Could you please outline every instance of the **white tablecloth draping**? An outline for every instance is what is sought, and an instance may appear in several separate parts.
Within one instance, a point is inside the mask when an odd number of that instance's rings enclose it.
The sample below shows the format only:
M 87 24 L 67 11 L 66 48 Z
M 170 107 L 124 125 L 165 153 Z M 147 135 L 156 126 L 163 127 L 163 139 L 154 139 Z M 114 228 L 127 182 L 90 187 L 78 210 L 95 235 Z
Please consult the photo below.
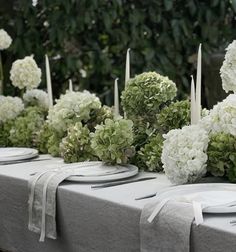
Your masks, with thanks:
M 44 243 L 40 243 L 38 234 L 28 231 L 28 181 L 33 173 L 49 169 L 59 166 L 63 160 L 52 158 L 50 160 L 28 163 L 0 166 L 0 248 L 4 250 L 15 252 L 88 252 L 92 251 L 101 252 L 123 252 L 140 251 L 140 218 L 143 207 L 153 199 L 136 201 L 135 198 L 151 193 L 170 186 L 170 183 L 163 174 L 157 175 L 157 179 L 108 188 L 96 190 L 91 189 L 91 184 L 85 184 L 70 182 L 66 182 L 60 185 L 58 189 L 57 200 L 57 226 L 58 236 L 56 240 L 46 239 Z M 230 221 L 236 218 L 235 214 L 220 215 L 209 215 L 205 215 L 205 221 L 203 225 L 192 227 L 191 246 L 192 251 L 208 251 L 211 244 L 214 252 L 227 251 L 235 251 L 236 245 L 236 226 L 231 226 Z M 207 250 L 205 246 L 207 242 Z

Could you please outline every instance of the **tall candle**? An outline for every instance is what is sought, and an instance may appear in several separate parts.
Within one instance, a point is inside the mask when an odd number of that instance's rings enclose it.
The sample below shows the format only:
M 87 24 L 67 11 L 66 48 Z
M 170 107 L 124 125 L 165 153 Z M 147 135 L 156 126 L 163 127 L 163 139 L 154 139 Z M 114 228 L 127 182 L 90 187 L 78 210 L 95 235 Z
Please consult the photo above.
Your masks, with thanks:
M 49 100 L 49 106 L 51 107 L 53 106 L 53 102 L 52 87 L 51 80 L 50 67 L 48 57 L 49 56 L 45 55 L 46 71 L 46 77 L 47 85 L 47 89 Z
M 72 81 L 73 80 L 69 79 L 69 91 L 72 92 L 73 92 L 73 86 Z
M 202 61 L 202 56 L 201 43 L 199 46 L 198 55 L 197 68 L 197 72 L 196 89 L 196 115 L 197 123 L 201 118 L 201 83 Z
M 191 77 L 191 124 L 195 124 L 197 123 L 196 118 L 196 102 L 195 89 L 195 85 L 194 80 L 192 75 Z
M 114 84 L 114 118 L 116 119 L 120 116 L 119 111 L 119 98 L 118 83 L 118 78 L 116 78 Z
M 127 49 L 126 57 L 126 61 L 125 76 L 125 85 L 127 85 L 127 83 L 130 78 L 130 48 Z

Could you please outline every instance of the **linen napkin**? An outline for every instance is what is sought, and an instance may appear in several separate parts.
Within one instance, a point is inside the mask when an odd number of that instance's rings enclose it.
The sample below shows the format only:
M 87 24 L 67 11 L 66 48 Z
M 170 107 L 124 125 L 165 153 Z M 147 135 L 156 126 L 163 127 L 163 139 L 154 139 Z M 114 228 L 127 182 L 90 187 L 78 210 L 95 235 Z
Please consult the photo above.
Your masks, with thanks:
M 155 209 L 157 205 L 163 202 L 157 201 L 147 204 L 142 211 L 140 223 L 141 247 L 141 251 L 144 252 L 190 252 L 190 240 L 191 226 L 194 219 L 194 214 L 192 205 L 188 203 L 179 202 L 170 200 L 166 200 L 161 207 L 160 211 L 156 217 L 154 218 L 152 222 L 149 222 L 150 218 L 149 218 Z
M 167 189 L 158 194 L 158 201 L 145 205 L 141 215 L 140 225 L 141 243 L 141 251 L 163 251 L 190 252 L 190 244 L 191 226 L 194 219 L 197 226 L 203 222 L 203 216 L 202 212 L 216 212 L 218 211 L 227 213 L 229 208 L 236 206 L 236 199 L 235 186 L 222 184 L 205 184 L 203 185 L 200 184 L 196 185 L 188 185 L 178 186 Z
M 81 169 L 91 166 L 101 165 L 101 162 L 82 162 L 76 166 L 77 168 L 64 167 L 59 169 L 52 169 L 48 171 L 38 173 L 29 180 L 29 216 L 28 229 L 33 232 L 40 233 L 40 241 L 44 241 L 46 237 L 53 239 L 57 239 L 56 224 L 56 194 L 58 185 L 67 178 L 71 176 L 81 175 Z

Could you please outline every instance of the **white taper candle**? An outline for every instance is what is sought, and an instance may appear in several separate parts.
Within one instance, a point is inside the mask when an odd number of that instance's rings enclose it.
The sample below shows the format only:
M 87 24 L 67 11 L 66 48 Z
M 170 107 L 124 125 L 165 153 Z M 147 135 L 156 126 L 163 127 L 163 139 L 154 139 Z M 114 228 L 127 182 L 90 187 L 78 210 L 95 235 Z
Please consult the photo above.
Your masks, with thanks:
M 114 84 L 114 118 L 116 119 L 120 116 L 119 111 L 119 98 L 118 83 L 118 78 L 116 78 Z
M 130 78 L 130 48 L 127 49 L 126 57 L 126 61 L 125 74 L 125 85 L 127 85 L 127 83 Z
M 49 60 L 47 55 L 45 55 L 46 72 L 47 90 L 49 99 L 49 107 L 52 107 L 53 105 L 53 98 L 52 89 L 51 78 L 50 69 Z
M 72 92 L 73 92 L 73 84 L 71 79 L 69 79 L 69 91 Z
M 197 67 L 197 71 L 196 88 L 196 115 L 197 123 L 201 118 L 201 86 L 202 64 L 202 56 L 201 43 L 199 46 L 198 54 Z
M 197 123 L 196 120 L 196 102 L 195 89 L 195 85 L 193 76 L 191 76 L 191 124 L 195 124 Z

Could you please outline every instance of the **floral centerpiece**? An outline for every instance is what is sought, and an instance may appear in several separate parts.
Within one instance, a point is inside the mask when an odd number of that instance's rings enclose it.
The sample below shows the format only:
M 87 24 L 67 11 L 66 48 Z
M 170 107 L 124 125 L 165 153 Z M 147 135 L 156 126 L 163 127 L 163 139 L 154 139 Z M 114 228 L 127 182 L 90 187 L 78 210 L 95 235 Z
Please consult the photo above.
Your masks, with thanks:
M 37 88 L 41 81 L 41 70 L 42 69 L 38 68 L 37 64 L 33 58 L 34 57 L 28 56 L 23 59 L 17 60 L 12 64 L 12 67 L 10 73 L 10 78 L 14 86 L 19 88 L 20 89 L 25 89 L 23 88 L 30 89 Z
M 33 107 L 28 107 L 23 111 L 21 115 L 17 117 L 11 127 L 10 132 L 9 138 L 13 146 L 26 147 L 35 147 L 35 136 L 40 128 L 41 128 L 45 120 L 45 114 L 43 110 L 40 108 L 35 106 Z
M 24 105 L 22 100 L 20 98 L 16 97 L 4 96 L 0 96 L 0 146 L 3 147 L 7 146 L 11 146 L 12 144 L 9 138 L 10 134 L 10 131 L 15 118 L 21 114 L 24 109 Z
M 60 144 L 60 149 L 61 155 L 66 163 L 70 163 L 83 161 L 87 161 L 96 160 L 98 159 L 95 154 L 91 146 L 91 141 L 90 130 L 88 129 L 87 125 L 83 126 L 81 122 L 77 122 L 76 124 L 71 126 L 68 128 L 68 132 L 66 137 L 62 139 L 62 141 Z
M 136 77 L 129 80 L 125 89 L 122 93 L 122 104 L 125 111 L 129 119 L 134 119 L 137 117 L 147 118 L 149 122 L 160 110 L 161 106 L 166 103 L 172 100 L 176 95 L 177 89 L 175 83 L 171 81 L 168 77 L 163 76 L 155 72 L 148 72 L 136 76 Z
M 128 163 L 129 159 L 134 155 L 134 147 L 132 146 L 133 142 L 133 122 L 130 120 L 121 119 L 117 120 L 106 119 L 104 123 L 95 127 L 95 132 L 90 134 L 92 138 L 91 141 L 91 146 L 94 151 L 94 153 L 98 156 L 100 160 L 113 164 L 117 163 L 120 164 L 124 164 Z
M 199 121 L 198 125 L 193 125 L 177 130 L 171 130 L 168 134 L 164 135 L 165 140 L 164 142 L 162 156 L 162 161 L 164 165 L 164 170 L 168 178 L 175 184 L 190 183 L 194 182 L 199 178 L 203 176 L 207 171 L 215 176 L 226 177 L 232 182 L 236 182 L 236 161 L 235 150 L 236 146 L 235 142 L 236 132 L 236 94 L 230 94 L 227 98 L 217 104 Z M 234 42 L 228 46 L 224 61 L 220 71 L 221 75 L 223 88 L 226 92 L 231 91 L 236 91 L 235 79 L 236 59 L 235 61 L 236 49 L 236 41 L 232 41 Z
M 226 177 L 228 178 L 230 182 L 236 182 L 236 137 L 228 133 L 215 133 L 210 136 L 210 140 L 207 152 L 208 156 L 207 167 L 207 169 L 212 175 L 220 177 Z
M 209 139 L 207 132 L 204 129 L 197 125 L 192 125 L 190 126 L 186 126 L 181 129 L 177 129 L 169 131 L 168 133 L 164 135 L 165 141 L 164 139 L 163 150 L 161 158 L 163 165 L 164 170 L 167 176 L 173 184 L 178 184 L 191 183 L 202 177 L 206 172 L 207 154 L 207 150 Z
M 88 152 L 89 146 L 85 145 L 85 141 L 88 137 L 86 133 L 89 129 L 89 133 L 94 131 L 96 125 L 102 123 L 107 118 L 111 118 L 113 117 L 111 109 L 106 106 L 102 106 L 98 97 L 85 90 L 82 92 L 68 92 L 60 97 L 60 98 L 53 107 L 49 109 L 48 118 L 46 124 L 38 134 L 38 143 L 42 151 L 48 150 L 47 151 L 54 156 L 62 155 L 65 159 L 66 162 L 72 162 L 90 159 L 88 156 L 93 157 Z M 81 146 L 87 150 L 81 152 L 77 157 L 78 151 Z M 68 151 L 65 149 L 68 148 Z
M 43 110 L 48 111 L 49 107 L 49 101 L 48 94 L 42 90 L 36 89 L 30 89 L 32 90 L 27 90 L 25 94 L 24 92 L 23 99 L 23 100 L 26 106 L 35 106 L 39 107 Z

